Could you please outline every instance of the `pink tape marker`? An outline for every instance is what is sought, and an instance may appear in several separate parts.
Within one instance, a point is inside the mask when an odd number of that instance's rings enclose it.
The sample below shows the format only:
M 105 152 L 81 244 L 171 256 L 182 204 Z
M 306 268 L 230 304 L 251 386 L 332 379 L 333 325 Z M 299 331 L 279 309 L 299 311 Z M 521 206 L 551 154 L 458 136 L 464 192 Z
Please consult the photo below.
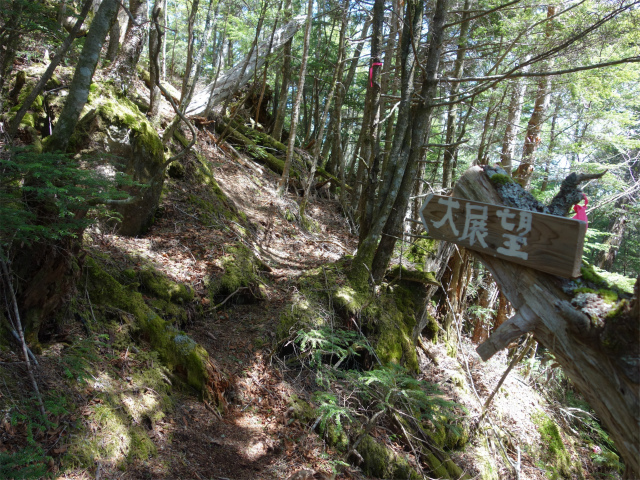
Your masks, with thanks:
M 373 86 L 373 82 L 372 78 L 373 74 L 373 67 L 376 66 L 381 66 L 384 64 L 380 62 L 375 62 L 371 64 L 370 71 L 370 85 L 371 89 Z
M 586 212 L 586 208 L 588 204 L 588 200 L 587 196 L 583 193 L 583 198 L 585 202 L 584 206 L 577 204 L 573 207 L 576 214 L 573 218 L 582 221 L 586 222 L 588 225 L 588 220 Z

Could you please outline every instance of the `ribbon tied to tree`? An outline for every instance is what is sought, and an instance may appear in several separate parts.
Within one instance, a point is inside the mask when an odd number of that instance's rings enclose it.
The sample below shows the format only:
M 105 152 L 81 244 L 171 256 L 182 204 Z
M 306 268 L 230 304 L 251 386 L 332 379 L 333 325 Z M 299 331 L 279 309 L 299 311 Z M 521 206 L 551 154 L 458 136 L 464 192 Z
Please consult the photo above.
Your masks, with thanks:
M 588 200 L 587 196 L 583 192 L 583 198 L 585 203 L 584 206 L 583 206 L 579 204 L 574 205 L 573 209 L 576 213 L 576 214 L 573 218 L 578 220 L 583 221 L 588 224 L 588 219 L 587 215 L 586 210 L 588 204 Z
M 373 67 L 376 66 L 381 66 L 384 64 L 380 62 L 373 62 L 370 67 L 370 88 L 373 88 Z

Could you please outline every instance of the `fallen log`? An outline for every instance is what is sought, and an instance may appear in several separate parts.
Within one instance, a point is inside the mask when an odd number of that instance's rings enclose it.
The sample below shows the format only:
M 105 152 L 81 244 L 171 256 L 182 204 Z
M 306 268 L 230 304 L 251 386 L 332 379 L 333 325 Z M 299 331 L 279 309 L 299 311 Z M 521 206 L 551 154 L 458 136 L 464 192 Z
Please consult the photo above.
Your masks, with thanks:
M 256 161 L 263 163 L 270 169 L 276 173 L 282 174 L 284 167 L 284 161 L 267 152 L 265 148 L 254 141 L 223 120 L 216 123 L 216 128 L 219 133 L 227 132 L 227 138 L 237 143 L 239 148 L 244 151 Z M 292 169 L 290 176 L 294 179 L 298 179 L 300 174 Z
M 251 128 L 239 122 L 231 120 L 228 125 L 246 138 L 257 145 L 267 147 L 282 153 L 282 155 L 286 154 L 287 146 L 273 138 L 268 134 Z M 335 186 L 340 186 L 341 182 L 337 177 L 329 173 L 321 167 L 317 167 L 315 174 L 329 181 L 334 182 Z M 299 165 L 304 165 L 308 168 L 307 161 L 298 152 L 294 152 L 294 158 Z M 283 172 L 279 165 L 277 170 L 273 170 L 279 173 Z M 352 190 L 351 186 L 345 185 L 348 191 Z M 226 117 L 223 122 L 227 121 Z
M 283 47 L 288 40 L 292 38 L 305 21 L 306 16 L 296 16 L 292 21 L 285 25 L 274 33 L 270 49 L 270 41 L 266 40 L 254 49 L 250 58 L 242 60 L 224 74 L 195 94 L 187 109 L 186 114 L 190 116 L 199 115 L 204 113 L 211 98 L 211 106 L 218 105 L 228 99 L 240 88 L 252 79 L 254 75 L 264 64 L 268 55 Z
M 621 305 L 617 321 L 607 316 L 604 325 L 595 323 L 579 309 L 572 305 L 568 280 L 491 256 L 473 252 L 489 270 L 502 291 L 518 313 L 499 327 L 477 350 L 484 361 L 524 333 L 533 332 L 537 340 L 554 354 L 557 361 L 603 422 L 620 452 L 627 467 L 626 478 L 639 478 L 640 468 L 640 377 L 638 347 L 638 326 L 640 319 L 637 281 L 635 296 L 631 302 Z M 487 173 L 492 167 L 476 167 L 468 169 L 454 188 L 453 196 L 480 202 L 527 208 L 500 197 Z M 609 330 L 615 326 L 631 333 L 628 342 L 611 349 L 603 339 L 610 322 Z M 575 184 L 575 192 L 566 192 L 570 202 L 581 197 Z M 519 195 L 514 191 L 514 199 Z

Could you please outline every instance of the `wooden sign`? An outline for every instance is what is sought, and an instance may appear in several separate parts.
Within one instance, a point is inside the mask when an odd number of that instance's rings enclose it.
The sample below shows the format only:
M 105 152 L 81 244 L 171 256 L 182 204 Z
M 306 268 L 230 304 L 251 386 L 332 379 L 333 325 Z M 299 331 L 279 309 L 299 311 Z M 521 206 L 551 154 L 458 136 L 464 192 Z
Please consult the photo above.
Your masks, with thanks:
M 469 249 L 497 257 L 535 269 L 565 277 L 579 277 L 587 223 L 577 220 L 498 205 L 482 203 L 459 198 L 441 196 L 432 194 L 426 198 L 420 212 L 425 229 L 430 237 L 455 243 Z

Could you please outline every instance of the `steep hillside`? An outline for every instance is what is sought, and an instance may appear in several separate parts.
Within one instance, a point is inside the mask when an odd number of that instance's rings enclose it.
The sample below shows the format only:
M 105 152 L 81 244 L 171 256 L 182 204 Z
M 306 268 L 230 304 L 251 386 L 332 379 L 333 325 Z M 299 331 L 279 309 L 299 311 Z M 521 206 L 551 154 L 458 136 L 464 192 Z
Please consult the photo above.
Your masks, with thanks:
M 295 186 L 282 198 L 276 194 L 278 176 L 263 164 L 265 159 L 236 140 L 220 141 L 214 125 L 201 125 L 196 149 L 169 166 L 151 228 L 139 236 L 121 236 L 107 215 L 84 234 L 82 264 L 73 296 L 56 313 L 52 328 L 39 333 L 37 379 L 47 408 L 46 422 L 39 417 L 17 348 L 5 337 L 0 350 L 0 477 L 5 478 L 171 478 L 218 479 L 403 478 L 616 478 L 621 467 L 601 428 L 559 371 L 534 359 L 514 370 L 499 389 L 483 422 L 475 424 L 510 360 L 504 352 L 484 365 L 462 328 L 443 330 L 444 319 L 432 318 L 417 343 L 414 334 L 426 288 L 439 282 L 421 269 L 425 256 L 433 255 L 433 244 L 398 252 L 397 263 L 381 286 L 365 295 L 350 285 L 345 272 L 358 241 L 337 199 L 326 189 L 319 189 L 301 219 Z M 529 342 L 513 349 L 529 353 Z M 91 133 L 102 127 L 92 124 Z

